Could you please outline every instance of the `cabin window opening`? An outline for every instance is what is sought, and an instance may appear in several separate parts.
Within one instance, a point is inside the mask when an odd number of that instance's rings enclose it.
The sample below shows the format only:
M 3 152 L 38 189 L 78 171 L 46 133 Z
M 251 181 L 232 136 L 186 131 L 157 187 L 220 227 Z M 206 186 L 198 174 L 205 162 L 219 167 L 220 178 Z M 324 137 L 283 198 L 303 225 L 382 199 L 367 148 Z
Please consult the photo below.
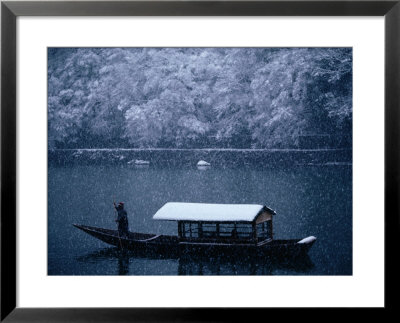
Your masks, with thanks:
M 233 230 L 234 230 L 235 226 L 233 223 L 224 223 L 219 225 L 219 237 L 224 238 L 230 238 Z
M 268 233 L 269 238 L 272 238 L 273 231 L 272 228 L 272 221 L 270 220 L 271 221 L 267 221 L 266 224 L 266 229 Z
M 181 236 L 184 238 L 186 234 L 185 233 L 185 223 L 182 223 L 181 226 Z
M 203 237 L 208 237 L 206 238 L 212 237 L 216 237 L 217 230 L 217 226 L 216 224 L 208 223 L 204 223 L 202 226 L 202 231 Z
M 272 238 L 272 221 L 268 221 L 257 224 L 256 231 L 257 229 L 257 236 L 258 240 L 263 240 Z
M 241 223 L 225 223 L 219 225 L 219 237 L 224 238 L 228 238 L 247 239 L 252 238 L 252 234 L 253 230 L 251 224 Z
M 236 226 L 237 234 L 238 238 L 242 238 L 247 239 L 252 238 L 253 230 L 252 225 L 250 224 L 237 224 Z
M 183 229 L 182 236 L 188 238 L 195 238 L 199 237 L 198 223 L 185 222 L 184 225 Z

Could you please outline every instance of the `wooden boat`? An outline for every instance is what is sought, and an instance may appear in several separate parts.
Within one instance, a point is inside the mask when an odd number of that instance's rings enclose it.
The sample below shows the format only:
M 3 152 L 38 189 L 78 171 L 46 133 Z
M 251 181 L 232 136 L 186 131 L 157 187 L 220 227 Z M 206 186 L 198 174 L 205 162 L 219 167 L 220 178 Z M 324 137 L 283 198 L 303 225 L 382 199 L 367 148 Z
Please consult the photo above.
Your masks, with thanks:
M 305 255 L 317 239 L 313 235 L 303 239 L 277 240 L 273 239 L 273 226 L 272 219 L 276 212 L 267 206 L 252 204 L 214 204 L 192 203 L 179 203 L 171 202 L 165 204 L 152 218 L 156 220 L 177 221 L 178 236 L 129 232 L 127 236 L 120 237 L 117 230 L 106 229 L 83 225 L 73 224 L 79 229 L 111 245 L 124 249 L 158 254 L 171 253 L 179 256 L 192 253 L 201 254 L 249 255 L 262 256 L 268 254 L 281 255 Z

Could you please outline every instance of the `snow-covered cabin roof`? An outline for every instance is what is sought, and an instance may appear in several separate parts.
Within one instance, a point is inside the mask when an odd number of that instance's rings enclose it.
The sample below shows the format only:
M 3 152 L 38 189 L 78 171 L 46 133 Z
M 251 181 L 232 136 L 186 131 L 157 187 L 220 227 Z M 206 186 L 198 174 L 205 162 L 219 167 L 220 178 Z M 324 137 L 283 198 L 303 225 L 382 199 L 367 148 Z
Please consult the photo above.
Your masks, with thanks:
M 234 222 L 239 221 L 252 222 L 262 210 L 266 210 L 275 215 L 275 211 L 263 205 L 253 204 L 216 204 L 194 203 L 169 202 L 159 209 L 153 217 L 153 219 L 160 220 L 189 221 L 217 221 Z

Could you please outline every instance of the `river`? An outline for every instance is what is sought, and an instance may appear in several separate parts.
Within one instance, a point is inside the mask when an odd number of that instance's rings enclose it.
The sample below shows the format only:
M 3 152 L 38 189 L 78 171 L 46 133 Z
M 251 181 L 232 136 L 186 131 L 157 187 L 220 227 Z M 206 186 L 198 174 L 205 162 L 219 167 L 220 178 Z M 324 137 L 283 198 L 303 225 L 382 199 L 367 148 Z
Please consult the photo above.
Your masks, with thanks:
M 312 163 L 293 165 L 263 165 L 222 163 L 203 168 L 192 165 L 172 163 L 164 165 L 160 163 L 141 166 L 126 163 L 49 163 L 48 174 L 48 275 L 352 275 L 352 163 L 323 162 Z M 214 203 L 246 203 L 265 204 L 278 212 L 274 219 L 274 239 L 291 239 L 302 238 L 312 235 L 318 238 L 305 259 L 291 261 L 226 259 L 222 257 L 181 259 L 155 258 L 117 250 L 73 227 L 75 223 L 115 229 L 113 202 L 114 198 L 125 203 L 131 231 L 164 234 L 177 234 L 176 223 L 151 220 L 153 214 L 168 201 Z

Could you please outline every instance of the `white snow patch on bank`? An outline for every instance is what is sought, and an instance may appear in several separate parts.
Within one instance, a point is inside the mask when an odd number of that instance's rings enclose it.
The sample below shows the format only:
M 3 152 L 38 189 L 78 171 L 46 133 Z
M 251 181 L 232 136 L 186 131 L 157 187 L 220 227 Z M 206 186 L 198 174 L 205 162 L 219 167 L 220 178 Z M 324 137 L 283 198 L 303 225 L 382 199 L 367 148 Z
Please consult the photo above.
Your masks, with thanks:
M 149 161 L 141 160 L 132 160 L 128 162 L 128 164 L 143 165 L 149 165 L 150 163 Z
M 211 164 L 203 160 L 200 160 L 197 164 L 197 166 L 211 166 Z

